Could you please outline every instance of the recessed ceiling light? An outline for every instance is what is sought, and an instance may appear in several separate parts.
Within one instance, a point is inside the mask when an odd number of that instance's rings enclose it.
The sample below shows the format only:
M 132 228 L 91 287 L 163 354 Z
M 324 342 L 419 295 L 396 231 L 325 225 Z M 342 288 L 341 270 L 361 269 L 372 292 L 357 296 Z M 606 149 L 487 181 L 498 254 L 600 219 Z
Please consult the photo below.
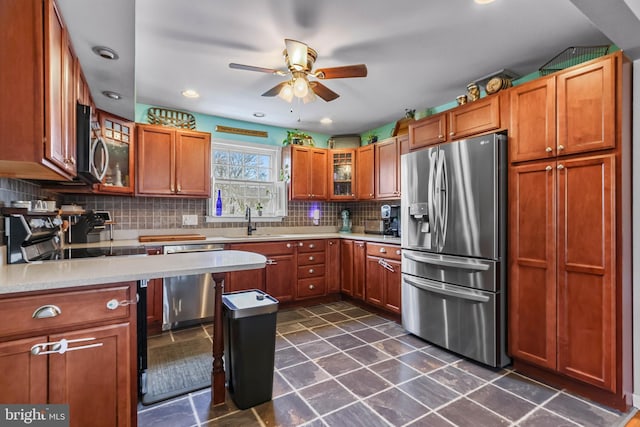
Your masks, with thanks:
M 198 92 L 194 90 L 190 89 L 188 89 L 181 92 L 181 93 L 184 97 L 191 98 L 199 98 L 200 96 Z
M 332 123 L 332 119 L 328 117 L 324 117 L 326 118 L 322 118 L 320 121 L 321 124 L 330 124 Z
M 473 0 L 476 2 L 474 3 L 480 4 L 482 5 L 491 3 L 495 1 L 496 0 Z
M 119 93 L 111 91 L 103 91 L 102 94 L 107 97 L 114 100 L 120 100 L 122 97 Z
M 112 49 L 107 47 L 101 46 L 96 46 L 92 48 L 93 52 L 103 58 L 111 60 L 117 60 L 119 57 L 117 53 Z
M 252 116 L 259 118 L 265 117 L 265 113 L 260 112 L 256 112 L 252 114 L 254 115 Z

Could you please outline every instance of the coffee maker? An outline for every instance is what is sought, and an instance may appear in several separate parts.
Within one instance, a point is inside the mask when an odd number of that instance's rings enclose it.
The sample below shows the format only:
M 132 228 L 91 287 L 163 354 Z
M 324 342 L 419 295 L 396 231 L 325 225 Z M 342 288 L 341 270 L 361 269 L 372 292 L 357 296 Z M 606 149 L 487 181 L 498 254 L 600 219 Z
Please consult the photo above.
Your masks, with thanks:
M 401 237 L 400 214 L 400 205 L 381 205 L 381 217 L 383 221 L 383 234 L 392 236 L 397 237 Z

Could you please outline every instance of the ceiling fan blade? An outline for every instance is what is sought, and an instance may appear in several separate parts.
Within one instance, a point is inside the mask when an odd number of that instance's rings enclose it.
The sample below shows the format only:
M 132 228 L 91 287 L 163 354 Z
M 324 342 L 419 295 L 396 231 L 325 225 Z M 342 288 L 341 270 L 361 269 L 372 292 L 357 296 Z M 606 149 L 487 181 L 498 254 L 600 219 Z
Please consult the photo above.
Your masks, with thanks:
M 346 78 L 359 77 L 367 77 L 367 68 L 365 64 L 359 64 L 355 65 L 317 69 L 314 73 L 317 78 L 324 79 Z
M 301 42 L 295 40 L 289 39 L 285 39 L 286 50 L 289 60 L 289 64 L 294 68 L 299 71 L 307 69 L 308 67 L 307 57 L 308 53 L 308 46 Z
M 319 82 L 314 81 L 309 83 L 310 88 L 312 89 L 314 93 L 327 102 L 337 99 L 339 95 L 330 89 Z
M 282 88 L 290 82 L 286 81 L 280 83 L 262 94 L 262 96 L 277 96 L 280 92 Z
M 260 67 L 241 64 L 233 63 L 229 63 L 229 67 L 233 69 L 262 72 L 265 73 L 274 74 L 282 76 L 286 75 L 287 73 L 281 70 Z

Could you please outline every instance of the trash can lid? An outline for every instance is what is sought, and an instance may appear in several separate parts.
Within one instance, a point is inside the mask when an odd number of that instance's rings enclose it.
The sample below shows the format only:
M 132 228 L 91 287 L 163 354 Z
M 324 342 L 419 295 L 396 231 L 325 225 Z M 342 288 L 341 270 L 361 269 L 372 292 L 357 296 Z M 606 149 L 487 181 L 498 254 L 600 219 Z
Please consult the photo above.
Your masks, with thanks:
M 232 318 L 240 318 L 277 312 L 278 307 L 278 300 L 260 290 L 251 290 L 228 293 L 222 295 L 222 299 L 225 309 L 230 312 Z

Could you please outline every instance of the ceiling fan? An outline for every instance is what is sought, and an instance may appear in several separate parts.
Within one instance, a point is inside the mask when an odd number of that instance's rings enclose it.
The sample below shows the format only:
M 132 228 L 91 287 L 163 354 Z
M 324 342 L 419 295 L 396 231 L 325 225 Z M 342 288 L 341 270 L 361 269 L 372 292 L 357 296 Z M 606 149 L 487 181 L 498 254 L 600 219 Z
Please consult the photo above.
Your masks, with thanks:
M 337 99 L 339 95 L 318 81 L 314 80 L 310 81 L 309 76 L 320 80 L 342 78 L 367 77 L 367 68 L 365 64 L 361 64 L 327 68 L 313 70 L 313 66 L 317 57 L 317 52 L 306 44 L 292 39 L 285 39 L 285 49 L 283 53 L 287 69 L 283 70 L 259 67 L 234 63 L 229 64 L 229 68 L 267 73 L 282 76 L 290 75 L 291 79 L 280 83 L 262 94 L 262 96 L 277 96 L 291 103 L 294 96 L 302 99 L 306 103 L 314 100 L 316 95 L 328 102 Z

